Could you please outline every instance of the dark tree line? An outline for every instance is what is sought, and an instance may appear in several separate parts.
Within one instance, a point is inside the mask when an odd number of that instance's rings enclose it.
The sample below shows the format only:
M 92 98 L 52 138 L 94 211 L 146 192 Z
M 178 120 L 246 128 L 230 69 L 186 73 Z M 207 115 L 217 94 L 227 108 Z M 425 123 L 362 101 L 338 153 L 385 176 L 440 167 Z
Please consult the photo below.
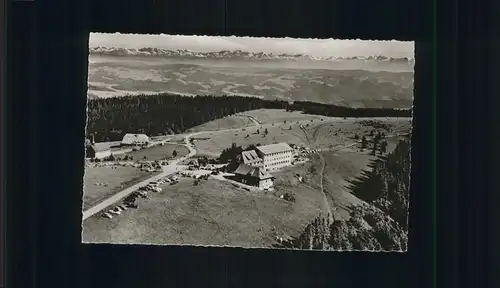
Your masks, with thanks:
M 297 101 L 287 107 L 287 111 L 301 111 L 307 114 L 311 114 L 327 116 L 332 117 L 411 117 L 411 109 L 403 109 L 381 108 L 353 108 L 319 103 L 304 101 Z
M 346 220 L 331 220 L 325 216 L 320 216 L 307 226 L 299 237 L 275 246 L 300 249 L 351 250 L 407 250 L 409 182 L 410 162 L 410 142 L 404 139 L 398 145 L 396 149 L 386 157 L 380 157 L 371 163 L 373 170 L 365 171 L 363 175 L 356 180 L 351 182 L 351 192 L 359 198 L 367 202 L 367 205 L 351 207 L 350 218 Z M 367 223 L 372 229 L 366 228 Z
M 371 163 L 373 169 L 365 171 L 362 176 L 351 182 L 350 188 L 352 193 L 357 197 L 365 201 L 374 205 L 386 213 L 397 222 L 405 229 L 407 229 L 407 215 L 410 179 L 410 142 L 407 140 L 400 140 L 395 150 L 385 157 L 380 157 Z
M 125 133 L 144 133 L 150 136 L 181 133 L 192 127 L 217 119 L 241 112 L 261 108 L 284 109 L 287 102 L 273 101 L 265 101 L 258 98 L 231 96 L 222 96 L 218 97 L 212 96 L 188 97 L 184 96 L 164 94 L 146 95 L 93 99 L 88 101 L 88 119 L 87 132 L 88 136 L 94 135 L 96 142 L 120 141 Z
M 221 118 L 241 112 L 257 109 L 285 109 L 289 111 L 301 111 L 305 113 L 339 117 L 395 117 L 410 116 L 410 110 L 352 108 L 308 102 L 295 102 L 291 104 L 285 101 L 277 100 L 265 100 L 254 97 L 226 96 L 201 96 L 193 97 L 174 95 L 166 93 L 161 94 L 91 99 L 88 100 L 87 138 L 93 135 L 96 142 L 119 141 L 127 133 L 144 133 L 150 136 L 181 133 L 191 128 L 213 120 Z

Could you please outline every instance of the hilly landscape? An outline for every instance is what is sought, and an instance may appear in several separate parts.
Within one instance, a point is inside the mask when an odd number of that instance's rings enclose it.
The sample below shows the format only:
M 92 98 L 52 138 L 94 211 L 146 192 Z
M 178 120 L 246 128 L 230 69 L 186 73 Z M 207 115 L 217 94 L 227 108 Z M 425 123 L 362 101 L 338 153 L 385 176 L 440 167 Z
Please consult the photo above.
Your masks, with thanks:
M 316 59 L 310 56 L 300 54 L 296 55 L 256 53 L 240 51 L 226 51 L 203 53 L 184 50 L 169 50 L 153 48 L 133 49 L 119 49 L 98 47 L 90 49 L 89 56 L 88 97 L 92 99 L 127 95 L 165 93 L 188 95 L 227 95 L 256 97 L 268 100 L 306 101 L 358 108 L 411 108 L 413 99 L 413 59 L 403 58 L 394 59 L 381 56 L 341 58 L 328 58 Z

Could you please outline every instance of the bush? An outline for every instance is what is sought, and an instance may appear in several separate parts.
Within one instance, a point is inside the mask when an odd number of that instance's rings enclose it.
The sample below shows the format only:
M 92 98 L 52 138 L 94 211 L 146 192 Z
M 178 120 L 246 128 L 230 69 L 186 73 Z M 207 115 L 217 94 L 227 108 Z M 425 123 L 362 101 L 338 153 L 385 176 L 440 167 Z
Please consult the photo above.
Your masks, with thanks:
M 289 192 L 285 192 L 287 193 L 283 194 L 283 199 L 290 202 L 295 202 L 296 200 L 295 195 L 294 197 L 293 193 Z

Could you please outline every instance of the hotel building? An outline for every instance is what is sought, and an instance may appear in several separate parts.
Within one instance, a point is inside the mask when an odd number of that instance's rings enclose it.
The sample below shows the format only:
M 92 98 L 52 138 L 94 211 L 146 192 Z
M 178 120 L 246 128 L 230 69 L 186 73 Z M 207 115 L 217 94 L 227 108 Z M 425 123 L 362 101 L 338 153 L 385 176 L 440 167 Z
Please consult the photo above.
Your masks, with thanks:
M 262 146 L 258 146 L 255 150 L 247 151 L 242 152 L 243 163 L 254 167 L 261 167 L 268 171 L 276 171 L 291 165 L 292 159 L 292 153 L 293 149 L 289 145 L 285 143 L 279 143 Z

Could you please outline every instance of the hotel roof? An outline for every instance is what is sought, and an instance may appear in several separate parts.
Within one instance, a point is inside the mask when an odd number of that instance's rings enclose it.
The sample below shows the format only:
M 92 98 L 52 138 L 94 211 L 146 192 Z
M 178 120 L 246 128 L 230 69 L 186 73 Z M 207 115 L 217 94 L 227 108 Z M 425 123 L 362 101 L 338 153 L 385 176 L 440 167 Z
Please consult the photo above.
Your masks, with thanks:
M 276 143 L 278 144 L 273 144 L 262 146 L 257 147 L 257 149 L 265 155 L 274 153 L 290 151 L 294 151 L 293 150 L 288 144 L 284 143 Z
M 261 180 L 269 179 L 274 177 L 268 172 L 264 169 L 260 167 L 253 167 L 243 163 L 238 166 L 238 168 L 233 172 L 236 174 L 249 176 L 258 178 Z

